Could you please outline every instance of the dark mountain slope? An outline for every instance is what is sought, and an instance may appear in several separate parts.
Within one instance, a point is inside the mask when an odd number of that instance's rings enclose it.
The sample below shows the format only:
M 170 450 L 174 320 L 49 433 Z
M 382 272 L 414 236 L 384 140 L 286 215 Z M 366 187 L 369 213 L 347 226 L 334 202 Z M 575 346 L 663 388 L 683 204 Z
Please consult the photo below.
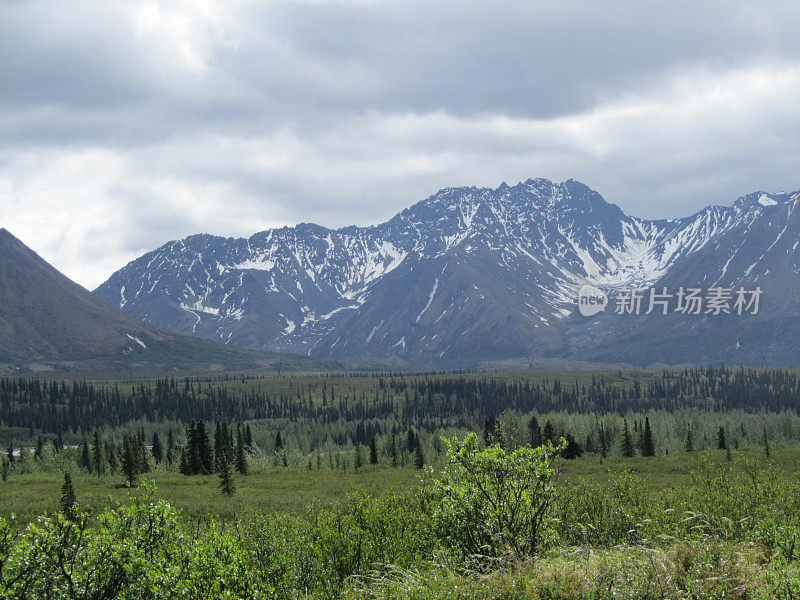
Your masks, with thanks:
M 59 370 L 152 369 L 239 369 L 265 367 L 276 364 L 280 360 L 277 356 L 225 347 L 211 342 L 160 330 L 112 306 L 70 280 L 46 262 L 5 229 L 0 229 L 0 368 L 5 371 L 54 369 Z M 293 363 L 309 361 L 293 357 L 285 362 L 290 367 Z

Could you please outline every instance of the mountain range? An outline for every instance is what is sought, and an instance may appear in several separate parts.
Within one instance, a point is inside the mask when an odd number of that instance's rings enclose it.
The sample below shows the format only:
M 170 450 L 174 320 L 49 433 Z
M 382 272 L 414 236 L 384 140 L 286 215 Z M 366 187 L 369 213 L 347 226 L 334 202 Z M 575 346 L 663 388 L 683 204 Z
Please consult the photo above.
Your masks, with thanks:
M 800 193 L 751 193 L 726 206 L 713 205 L 685 218 L 651 220 L 630 216 L 581 182 L 531 179 L 512 186 L 446 188 L 376 226 L 332 229 L 309 223 L 263 231 L 241 239 L 199 234 L 165 244 L 124 266 L 94 292 L 98 297 L 157 327 L 238 347 L 276 350 L 322 357 L 392 357 L 411 365 L 468 366 L 494 365 L 525 366 L 549 359 L 595 364 L 677 364 L 718 361 L 753 364 L 797 363 L 800 307 L 800 214 L 795 212 Z M 685 315 L 671 308 L 668 314 L 616 314 L 612 307 L 622 289 L 710 288 L 715 286 L 761 288 L 759 314 Z M 610 295 L 609 309 L 593 317 L 583 317 L 577 309 L 577 289 L 589 282 Z
M 21 371 L 98 372 L 125 370 L 167 371 L 275 368 L 280 364 L 288 368 L 319 369 L 320 361 L 228 347 L 214 342 L 161 330 L 110 305 L 63 275 L 5 229 L 0 229 L 0 373 L 12 373 Z

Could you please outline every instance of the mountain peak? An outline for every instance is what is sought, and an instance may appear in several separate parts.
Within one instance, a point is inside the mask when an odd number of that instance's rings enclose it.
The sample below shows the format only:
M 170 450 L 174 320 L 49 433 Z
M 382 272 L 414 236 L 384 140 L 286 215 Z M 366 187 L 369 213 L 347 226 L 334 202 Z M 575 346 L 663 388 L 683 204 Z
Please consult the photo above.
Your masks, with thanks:
M 396 356 L 436 360 L 475 356 L 478 351 L 506 357 L 530 354 L 532 344 L 553 344 L 553 352 L 561 352 L 568 342 L 556 339 L 571 326 L 575 308 L 575 283 L 585 281 L 614 289 L 652 286 L 703 251 L 705 263 L 729 260 L 730 254 L 715 251 L 722 243 L 739 243 L 751 223 L 760 219 L 768 237 L 778 220 L 771 220 L 769 206 L 789 200 L 789 195 L 756 192 L 739 201 L 754 208 L 711 207 L 689 217 L 656 221 L 626 216 L 621 209 L 578 180 L 530 179 L 511 185 L 504 181 L 497 187 L 446 187 L 376 226 L 329 229 L 308 223 L 266 231 L 248 239 L 212 239 L 208 247 L 159 249 L 157 256 L 144 256 L 110 278 L 96 293 L 131 313 L 163 327 L 240 346 L 275 349 L 319 356 Z M 774 245 L 788 262 L 794 259 L 784 246 L 785 238 Z M 751 276 L 777 270 L 774 264 L 751 272 Z M 744 267 L 760 260 L 761 250 Z M 778 228 L 766 248 L 782 234 Z M 735 260 L 746 260 L 741 251 Z
M 0 240 L 3 240 L 13 242 L 24 245 L 24 244 L 6 228 L 0 228 Z
M 529 178 L 523 182 L 525 185 L 548 186 L 553 186 L 554 182 L 546 178 Z
M 759 190 L 738 198 L 734 204 L 734 207 L 743 210 L 749 210 L 768 207 L 786 203 L 791 199 L 791 195 L 785 192 L 771 193 Z

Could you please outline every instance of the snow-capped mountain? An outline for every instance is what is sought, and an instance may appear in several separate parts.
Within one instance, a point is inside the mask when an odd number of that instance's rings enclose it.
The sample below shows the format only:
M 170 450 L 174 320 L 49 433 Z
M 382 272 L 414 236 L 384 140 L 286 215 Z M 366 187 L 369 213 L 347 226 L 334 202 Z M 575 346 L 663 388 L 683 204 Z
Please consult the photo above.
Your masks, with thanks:
M 610 290 L 656 284 L 701 256 L 710 274 L 757 225 L 764 240 L 779 226 L 777 218 L 760 231 L 763 219 L 797 202 L 798 194 L 750 194 L 727 206 L 711 206 L 687 218 L 649 221 L 628 215 L 584 185 L 574 180 L 559 183 L 537 178 L 512 186 L 503 183 L 497 188 L 446 188 L 377 226 L 330 229 L 308 223 L 257 233 L 248 239 L 224 238 L 202 234 L 171 242 L 135 260 L 116 273 L 94 293 L 154 325 L 239 346 L 276 349 L 322 356 L 398 356 L 412 362 L 473 363 L 478 360 L 541 355 L 566 356 L 595 337 L 576 313 L 576 288 L 587 281 Z M 611 344 L 614 331 L 608 330 L 602 338 Z
M 649 361 L 670 362 L 732 362 L 753 364 L 759 366 L 796 365 L 800 359 L 800 250 L 800 193 L 772 195 L 757 192 L 740 199 L 735 206 L 748 212 L 748 218 L 742 219 L 722 235 L 716 236 L 701 249 L 677 260 L 655 286 L 675 291 L 681 287 L 701 289 L 720 288 L 731 290 L 731 314 L 707 312 L 689 316 L 672 311 L 664 316 L 646 315 L 620 320 L 617 315 L 605 315 L 590 322 L 583 330 L 573 329 L 574 339 L 585 348 L 591 349 L 597 361 L 632 360 L 638 354 Z M 739 315 L 733 306 L 738 289 L 761 290 L 758 314 Z
M 321 364 L 317 358 L 278 356 L 272 353 L 238 349 L 161 330 L 113 307 L 69 279 L 44 260 L 4 228 L 0 228 L 0 374 L 34 371 L 66 371 L 103 372 L 111 370 L 132 370 L 165 371 L 169 369 L 198 370 L 273 368 L 278 365 L 291 369 L 313 369 L 338 366 Z

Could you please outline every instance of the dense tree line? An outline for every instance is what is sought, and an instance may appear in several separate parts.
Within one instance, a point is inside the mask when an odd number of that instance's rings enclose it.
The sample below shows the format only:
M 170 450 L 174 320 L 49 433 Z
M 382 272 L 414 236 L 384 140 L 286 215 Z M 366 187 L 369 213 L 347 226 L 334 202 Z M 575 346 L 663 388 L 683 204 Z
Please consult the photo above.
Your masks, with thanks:
M 150 381 L 98 383 L 21 378 L 0 378 L 0 432 L 4 426 L 6 441 L 37 440 L 33 458 L 40 456 L 43 443 L 64 448 L 62 435 L 78 446 L 78 462 L 87 471 L 99 453 L 96 431 L 111 433 L 118 446 L 116 460 L 120 461 L 126 436 L 131 447 L 152 446 L 151 459 L 190 473 L 218 472 L 221 458 L 236 469 L 245 462 L 237 450 L 254 448 L 251 422 L 265 450 L 274 451 L 276 464 L 315 462 L 308 455 L 330 446 L 352 448 L 362 464 L 387 461 L 394 465 L 414 464 L 441 455 L 440 435 L 456 431 L 484 431 L 484 444 L 503 440 L 511 447 L 567 440 L 565 456 L 571 459 L 584 453 L 652 456 L 657 453 L 717 447 L 719 426 L 728 437 L 724 445 L 735 449 L 739 443 L 770 445 L 770 439 L 795 439 L 800 383 L 796 371 L 731 369 L 722 366 L 643 373 L 603 372 L 584 374 L 568 383 L 562 375 L 498 374 L 412 374 L 390 373 L 373 376 L 305 375 L 288 378 L 263 377 L 163 378 Z M 688 414 L 703 415 L 702 422 L 682 422 Z M 196 440 L 213 436 L 206 449 Z M 131 435 L 124 433 L 132 424 L 141 430 Z M 6 461 L 13 465 L 13 447 Z M 245 423 L 235 429 L 227 423 Z M 240 435 L 248 441 L 238 444 Z
M 159 379 L 135 384 L 122 393 L 118 384 L 100 385 L 76 381 L 70 383 L 27 378 L 0 378 L 0 423 L 5 426 L 27 428 L 46 433 L 89 431 L 99 428 L 116 427 L 134 420 L 190 422 L 194 420 L 225 421 L 247 421 L 257 419 L 303 419 L 326 422 L 346 421 L 360 423 L 355 433 L 358 442 L 366 445 L 375 433 L 365 424 L 394 415 L 404 424 L 415 423 L 428 430 L 438 427 L 469 427 L 488 416 L 509 410 L 520 411 L 616 414 L 644 413 L 650 410 L 670 411 L 695 408 L 721 413 L 733 409 L 755 412 L 797 411 L 800 407 L 800 379 L 795 371 L 730 369 L 723 366 L 665 371 L 660 376 L 643 382 L 633 377 L 626 384 L 606 382 L 606 373 L 592 375 L 590 384 L 563 381 L 556 377 L 533 382 L 522 377 L 510 380 L 490 375 L 473 377 L 453 376 L 406 376 L 376 377 L 370 394 L 362 387 L 313 382 L 304 387 L 302 380 L 289 392 L 283 389 L 273 393 L 256 388 L 234 390 L 223 381 Z

